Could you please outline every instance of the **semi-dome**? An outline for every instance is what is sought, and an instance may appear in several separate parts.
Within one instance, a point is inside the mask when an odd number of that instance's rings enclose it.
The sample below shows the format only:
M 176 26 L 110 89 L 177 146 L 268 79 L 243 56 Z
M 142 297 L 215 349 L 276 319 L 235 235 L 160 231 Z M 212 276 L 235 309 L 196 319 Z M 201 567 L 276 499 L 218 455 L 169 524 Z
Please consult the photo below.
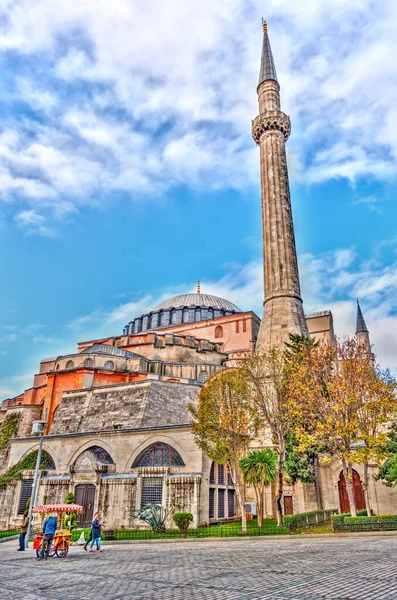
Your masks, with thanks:
M 198 291 L 197 293 L 186 294 L 175 296 L 157 305 L 152 311 L 137 318 L 130 322 L 123 330 L 124 335 L 132 334 L 182 324 L 186 324 L 218 318 L 242 312 L 242 310 L 228 300 L 215 296 L 207 294 L 203 294 Z

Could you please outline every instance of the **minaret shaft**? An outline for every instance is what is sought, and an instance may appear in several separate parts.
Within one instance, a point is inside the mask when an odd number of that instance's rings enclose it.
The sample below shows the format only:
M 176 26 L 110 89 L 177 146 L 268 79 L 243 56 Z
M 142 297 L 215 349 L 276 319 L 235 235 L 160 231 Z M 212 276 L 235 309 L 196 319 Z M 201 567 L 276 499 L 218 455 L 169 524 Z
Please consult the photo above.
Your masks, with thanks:
M 309 335 L 302 305 L 289 186 L 285 145 L 290 133 L 290 120 L 280 109 L 280 94 L 269 42 L 265 31 L 261 68 L 261 73 L 271 73 L 273 78 L 260 81 L 258 88 L 259 116 L 253 121 L 252 128 L 253 137 L 260 148 L 264 272 L 264 312 L 257 342 L 257 349 L 266 349 L 281 345 L 288 340 L 288 333 L 297 333 L 301 335 Z

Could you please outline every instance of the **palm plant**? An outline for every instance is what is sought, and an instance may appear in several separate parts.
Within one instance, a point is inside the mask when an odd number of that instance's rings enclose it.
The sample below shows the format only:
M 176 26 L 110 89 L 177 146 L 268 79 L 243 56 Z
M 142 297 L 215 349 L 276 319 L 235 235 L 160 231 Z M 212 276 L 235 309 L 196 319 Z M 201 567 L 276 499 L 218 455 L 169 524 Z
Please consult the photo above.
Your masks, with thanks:
M 152 530 L 158 533 L 164 532 L 166 530 L 165 523 L 167 519 L 173 511 L 173 508 L 168 509 L 164 509 L 161 504 L 148 504 L 144 506 L 144 507 L 133 512 L 132 517 L 142 520 L 149 524 Z
M 257 513 L 258 519 L 258 526 L 261 527 L 263 522 L 264 504 L 264 492 L 265 486 L 275 482 L 277 475 L 277 455 L 272 449 L 265 449 L 263 450 L 251 451 L 247 456 L 240 460 L 239 465 L 242 471 L 244 480 L 247 485 L 252 485 L 255 491 L 258 509 Z

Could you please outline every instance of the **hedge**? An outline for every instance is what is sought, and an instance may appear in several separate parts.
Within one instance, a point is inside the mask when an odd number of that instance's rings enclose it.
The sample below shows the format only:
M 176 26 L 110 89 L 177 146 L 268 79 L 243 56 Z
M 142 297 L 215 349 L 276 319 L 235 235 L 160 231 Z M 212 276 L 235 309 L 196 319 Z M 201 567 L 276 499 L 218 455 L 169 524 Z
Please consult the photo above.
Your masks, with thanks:
M 292 515 L 288 515 L 284 517 L 284 524 L 288 527 L 291 532 L 301 527 L 307 527 L 310 525 L 322 522 L 330 521 L 332 513 L 336 511 L 336 509 L 328 509 L 326 510 L 322 510 L 312 511 L 304 513 L 300 513 Z
M 346 517 L 344 522 L 347 524 L 356 523 L 362 523 L 385 522 L 397 522 L 397 515 L 387 515 L 383 516 L 368 516 Z
M 339 514 L 332 515 L 331 520 L 332 518 L 332 523 L 344 523 L 346 518 L 351 517 L 351 513 L 341 513 Z M 357 511 L 357 515 L 358 517 L 362 517 L 367 516 L 367 511 L 368 510 L 365 509 Z

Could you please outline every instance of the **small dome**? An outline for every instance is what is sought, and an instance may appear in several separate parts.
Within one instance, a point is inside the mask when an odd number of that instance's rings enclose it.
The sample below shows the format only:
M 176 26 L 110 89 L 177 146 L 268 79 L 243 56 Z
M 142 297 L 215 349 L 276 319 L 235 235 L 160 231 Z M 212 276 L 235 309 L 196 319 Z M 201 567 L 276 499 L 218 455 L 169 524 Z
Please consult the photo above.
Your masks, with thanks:
M 102 354 L 122 357 L 129 358 L 138 357 L 139 355 L 129 351 L 123 350 L 117 347 L 106 344 L 97 344 L 83 350 L 81 353 L 92 354 Z
M 233 313 L 237 313 L 242 312 L 241 309 L 228 300 L 216 296 L 199 293 L 193 293 L 191 294 L 185 294 L 176 296 L 164 301 L 155 307 L 152 312 L 174 308 L 193 307 L 204 307 L 222 310 Z

